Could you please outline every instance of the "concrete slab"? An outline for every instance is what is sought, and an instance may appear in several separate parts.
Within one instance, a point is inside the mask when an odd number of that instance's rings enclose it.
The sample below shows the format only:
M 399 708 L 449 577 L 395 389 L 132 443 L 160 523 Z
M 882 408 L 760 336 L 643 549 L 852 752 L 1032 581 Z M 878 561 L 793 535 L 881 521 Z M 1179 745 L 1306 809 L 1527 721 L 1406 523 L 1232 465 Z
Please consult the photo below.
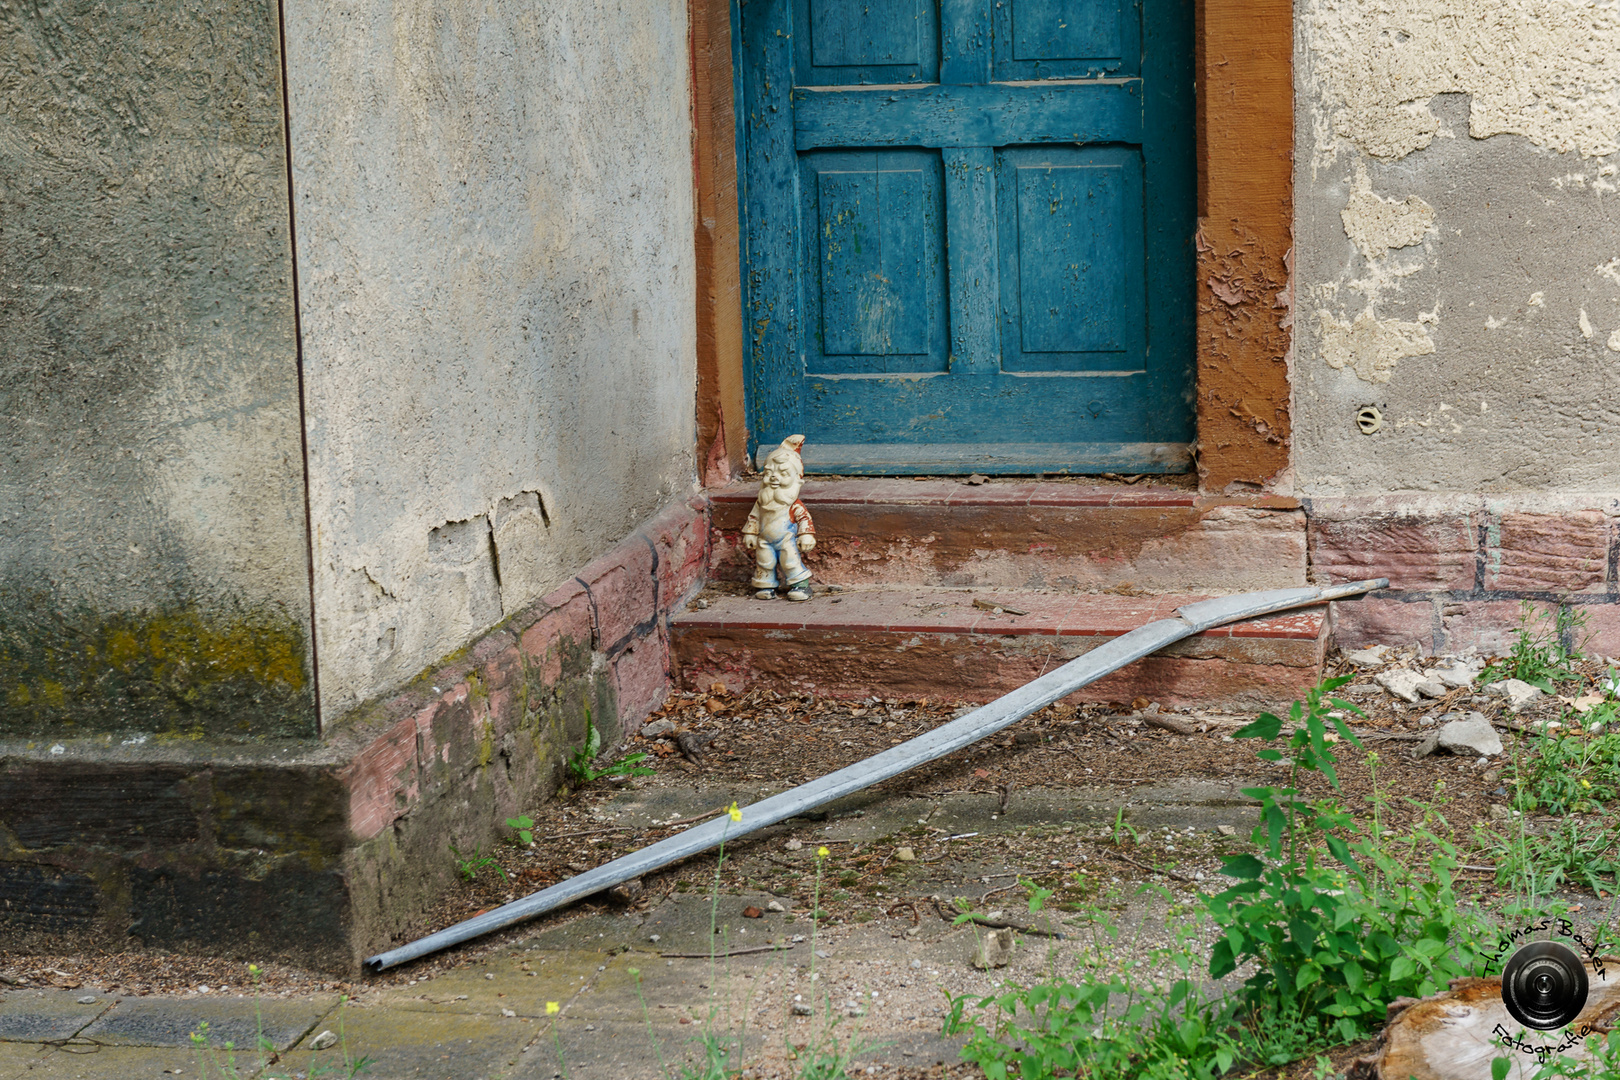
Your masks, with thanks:
M 589 948 L 567 948 L 561 945 L 543 952 L 525 952 L 520 959 L 494 957 L 432 980 L 428 985 L 411 988 L 411 994 L 388 994 L 383 1000 L 389 1008 L 403 1011 L 500 1016 L 504 1008 L 526 1018 L 544 1018 L 546 1001 L 569 1002 L 598 977 L 611 958 L 610 953 Z M 577 924 L 577 920 L 557 929 L 564 932 Z M 569 935 L 582 941 L 584 935 Z
M 34 990 L 13 990 L 0 996 L 0 1040 L 27 1042 L 52 1042 L 68 1039 L 93 1022 L 112 1005 L 114 999 L 86 991 Z M 91 1004 L 78 1003 L 83 997 L 93 997 L 97 1000 Z
M 0 1042 L 0 1078 L 7 1080 L 186 1080 L 207 1075 L 200 1067 L 200 1060 L 195 1052 L 175 1047 L 106 1047 L 79 1038 L 59 1046 Z M 254 1077 L 258 1071 L 251 1058 L 240 1056 L 237 1062 L 243 1078 Z M 216 1072 L 213 1059 L 209 1059 L 209 1072 Z
M 219 1048 L 229 1041 L 239 1048 L 254 1048 L 261 1033 L 280 1051 L 293 1046 L 339 1003 L 336 994 L 295 1000 L 263 999 L 257 1003 L 248 995 L 202 997 L 147 997 L 123 998 L 82 1032 L 82 1037 L 104 1046 L 192 1047 L 191 1035 L 206 1021 L 208 1043 Z

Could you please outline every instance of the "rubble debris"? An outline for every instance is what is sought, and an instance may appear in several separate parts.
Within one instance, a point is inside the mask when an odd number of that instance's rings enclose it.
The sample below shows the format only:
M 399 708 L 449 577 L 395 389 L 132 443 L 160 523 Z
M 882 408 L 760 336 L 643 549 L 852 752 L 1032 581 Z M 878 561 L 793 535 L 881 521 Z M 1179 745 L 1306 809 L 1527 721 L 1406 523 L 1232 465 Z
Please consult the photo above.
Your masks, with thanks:
M 1544 692 L 1539 688 L 1517 679 L 1506 679 L 1489 685 L 1487 691 L 1506 697 L 1508 709 L 1517 712 L 1544 696 Z
M 637 878 L 621 883 L 609 890 L 609 897 L 621 904 L 631 905 L 641 900 L 644 894 L 644 887 L 641 879 Z
M 971 959 L 973 967 L 983 970 L 1005 966 L 1010 962 L 1014 933 L 1010 928 L 991 930 L 976 938 Z
M 1425 673 L 1427 678 L 1437 681 L 1448 688 L 1461 688 L 1471 686 L 1483 670 L 1483 661 L 1476 661 L 1471 663 L 1458 660 L 1452 660 L 1445 664 L 1428 669 Z
M 1140 719 L 1149 726 L 1181 735 L 1192 735 L 1196 730 L 1191 724 L 1167 715 L 1153 713 L 1141 715 Z
M 716 733 L 702 734 L 694 732 L 676 732 L 675 741 L 680 752 L 685 759 L 694 764 L 702 765 L 704 757 L 704 748 L 716 737 Z
M 1438 745 L 1455 754 L 1494 756 L 1503 752 L 1503 744 L 1488 720 L 1480 712 L 1469 712 L 1464 718 L 1451 720 L 1440 727 L 1437 733 Z
M 1375 645 L 1364 649 L 1355 650 L 1344 653 L 1345 659 L 1358 668 L 1365 668 L 1382 666 L 1387 661 L 1390 650 L 1388 646 L 1382 645 Z
M 1444 688 L 1440 687 L 1440 694 L 1429 694 L 1428 690 L 1433 688 L 1425 677 L 1419 672 L 1398 668 L 1382 672 L 1375 677 L 1375 681 L 1393 696 L 1410 703 L 1417 703 L 1423 695 L 1432 696 L 1443 696 Z

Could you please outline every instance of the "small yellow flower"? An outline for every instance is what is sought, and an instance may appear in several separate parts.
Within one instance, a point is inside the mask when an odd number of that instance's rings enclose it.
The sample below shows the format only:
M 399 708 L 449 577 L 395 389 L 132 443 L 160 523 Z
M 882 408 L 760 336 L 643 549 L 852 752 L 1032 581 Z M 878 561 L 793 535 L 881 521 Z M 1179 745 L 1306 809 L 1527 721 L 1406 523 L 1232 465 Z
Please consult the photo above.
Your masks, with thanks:
M 824 846 L 819 846 L 817 852 L 818 858 L 826 858 L 830 853 L 828 847 Z
M 728 813 L 732 821 L 737 822 L 741 822 L 743 814 L 735 801 L 728 808 Z
M 1584 778 L 1580 780 L 1581 787 L 1590 789 L 1591 785 L 1589 781 Z
M 560 1010 L 560 1004 L 555 1001 L 548 1001 L 546 1004 L 546 1015 L 556 1015 Z

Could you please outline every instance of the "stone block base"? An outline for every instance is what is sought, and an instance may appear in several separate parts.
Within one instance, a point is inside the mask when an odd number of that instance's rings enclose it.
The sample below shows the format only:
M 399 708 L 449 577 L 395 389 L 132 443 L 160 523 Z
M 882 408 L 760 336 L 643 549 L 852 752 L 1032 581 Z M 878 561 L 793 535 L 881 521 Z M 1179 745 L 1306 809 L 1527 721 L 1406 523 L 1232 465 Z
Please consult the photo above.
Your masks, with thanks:
M 364 957 L 429 930 L 427 915 L 456 881 L 450 843 L 466 851 L 510 835 L 503 821 L 550 798 L 562 781 L 565 754 L 585 740 L 587 716 L 602 730 L 604 747 L 618 745 L 665 696 L 669 683 L 667 615 L 697 591 L 707 556 L 707 505 L 672 506 L 570 582 L 388 699 L 370 704 L 333 725 L 322 740 L 240 744 L 118 736 L 51 741 L 0 740 L 0 943 L 34 951 L 142 946 L 255 961 L 283 960 L 335 972 L 355 973 Z
M 1368 597 L 1335 603 L 1335 643 L 1347 650 L 1368 645 L 1416 643 L 1427 653 L 1464 652 L 1505 653 L 1513 641 L 1525 601 L 1544 611 L 1563 605 L 1585 617 L 1586 627 L 1567 643 L 1593 655 L 1620 656 L 1620 514 L 1610 500 L 1563 496 L 1485 498 L 1474 496 L 1387 497 L 1307 501 L 1312 579 L 1318 584 L 1381 576 L 1389 578 L 1390 588 Z

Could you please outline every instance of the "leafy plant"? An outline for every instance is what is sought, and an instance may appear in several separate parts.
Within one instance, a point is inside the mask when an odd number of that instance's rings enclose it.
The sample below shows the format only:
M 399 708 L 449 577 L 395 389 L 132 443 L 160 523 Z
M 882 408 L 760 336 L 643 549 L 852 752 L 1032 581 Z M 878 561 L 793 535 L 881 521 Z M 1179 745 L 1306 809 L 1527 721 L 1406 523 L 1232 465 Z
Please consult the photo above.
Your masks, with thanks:
M 1169 967 L 1180 974 L 1168 987 L 1140 986 L 1129 974 L 1088 975 L 1073 981 L 1059 978 L 1029 986 L 1010 985 L 976 1001 L 968 994 L 952 998 L 944 1032 L 969 1035 L 962 1054 L 996 1080 L 1013 1076 L 1031 1080 L 1060 1076 L 1084 1077 L 1093 1080 L 1125 1076 L 1167 1080 L 1211 1080 L 1224 1074 L 1238 1061 L 1254 1056 L 1229 1008 L 1202 995 L 1196 975 L 1201 963 L 1194 946 L 1205 929 L 1196 918 L 1171 921 L 1172 943 L 1148 948 L 1119 948 L 1119 929 L 1097 908 L 1090 908 L 1109 944 L 1104 950 L 1111 956 L 1131 956 L 1148 968 Z M 1042 911 L 1049 892 L 1028 882 L 1030 912 Z
M 976 1001 L 965 995 L 953 999 L 945 1023 L 945 1034 L 968 1034 L 962 1057 L 978 1065 L 991 1080 L 1019 1077 L 1023 1080 L 1061 1076 L 1092 1078 L 1136 1077 L 1145 1080 L 1212 1080 L 1223 1075 L 1240 1058 L 1241 1044 L 1221 1024 L 1190 978 L 1177 980 L 1166 992 L 1140 990 L 1122 976 L 1010 987 Z M 989 1016 L 968 1016 L 969 1009 L 994 1010 Z
M 649 756 L 645 753 L 631 754 L 601 769 L 596 768 L 594 764 L 601 751 L 601 734 L 590 718 L 588 707 L 586 717 L 588 732 L 586 743 L 570 755 L 566 768 L 574 787 L 578 787 L 605 776 L 646 776 L 654 774 L 654 770 L 638 765 Z
M 1346 1040 L 1362 1036 L 1384 1021 L 1386 1003 L 1400 996 L 1424 997 L 1477 967 L 1487 954 L 1479 939 L 1487 935 L 1482 924 L 1459 906 L 1451 878 L 1457 864 L 1455 847 L 1422 826 L 1413 836 L 1431 852 L 1421 876 L 1384 847 L 1376 814 L 1371 835 L 1363 835 L 1351 816 L 1331 803 L 1312 804 L 1301 798 L 1296 785 L 1301 771 L 1318 771 L 1337 789 L 1339 785 L 1327 739 L 1330 721 L 1346 743 L 1360 745 L 1337 711 L 1360 712 L 1353 704 L 1325 696 L 1349 679 L 1327 679 L 1290 708 L 1294 728 L 1286 743 L 1291 771 L 1288 786 L 1243 789 L 1261 803 L 1261 820 L 1252 837 L 1265 858 L 1245 854 L 1226 858 L 1223 872 L 1239 882 L 1205 901 L 1224 933 L 1212 950 L 1208 973 L 1218 980 L 1250 960 L 1258 969 L 1245 982 L 1241 998 L 1256 1015 L 1319 1017 L 1321 1039 Z M 1282 719 L 1268 712 L 1234 735 L 1273 741 L 1282 733 Z M 1268 746 L 1256 756 L 1273 762 L 1284 760 L 1281 751 Z M 1324 844 L 1333 862 L 1318 861 L 1316 843 Z
M 465 855 L 451 842 L 449 849 L 454 857 L 459 877 L 468 882 L 476 881 L 477 871 L 486 867 L 493 869 L 505 880 L 511 880 L 504 870 L 492 856 L 482 853 L 481 846 L 475 846 L 471 855 Z
M 533 843 L 533 830 L 536 823 L 529 815 L 520 815 L 513 818 L 506 819 L 506 824 L 517 832 L 518 839 L 524 846 Z
M 1554 1054 L 1539 1062 L 1533 1073 L 1528 1073 L 1527 1080 L 1620 1080 L 1620 1029 L 1613 1029 L 1604 1034 L 1596 1034 L 1586 1039 L 1586 1048 L 1591 1055 L 1590 1059 L 1578 1060 L 1563 1054 Z M 1491 1080 L 1506 1080 L 1512 1071 L 1513 1059 L 1509 1057 L 1496 1057 L 1491 1064 Z
M 1581 659 L 1580 645 L 1572 641 L 1587 623 L 1586 612 L 1562 605 L 1550 612 L 1537 610 L 1531 602 L 1523 601 L 1521 607 L 1519 625 L 1508 657 L 1485 668 L 1481 677 L 1482 684 L 1508 679 L 1517 679 L 1553 693 L 1553 683 L 1575 679 L 1579 676 L 1570 667 L 1571 662 Z

